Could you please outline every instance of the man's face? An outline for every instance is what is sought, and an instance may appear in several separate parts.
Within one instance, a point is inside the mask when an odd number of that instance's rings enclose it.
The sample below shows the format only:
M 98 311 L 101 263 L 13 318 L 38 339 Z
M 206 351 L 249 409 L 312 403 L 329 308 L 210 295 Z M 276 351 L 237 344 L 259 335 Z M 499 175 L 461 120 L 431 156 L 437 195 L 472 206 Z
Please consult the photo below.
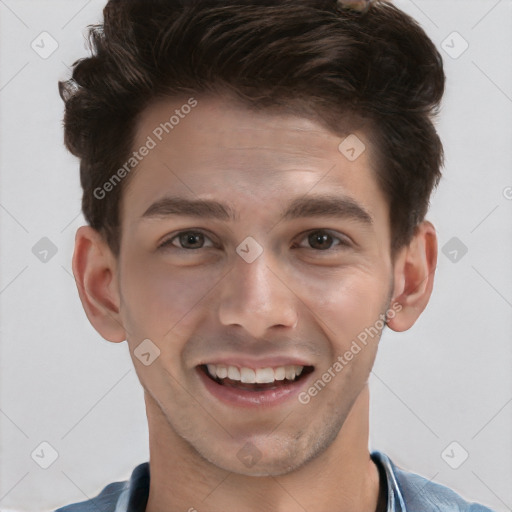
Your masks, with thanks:
M 249 475 L 281 474 L 294 470 L 324 451 L 335 439 L 353 404 L 366 383 L 375 357 L 379 335 L 367 336 L 367 343 L 354 343 L 365 329 L 382 327 L 382 316 L 390 306 L 393 282 L 393 267 L 390 255 L 389 207 L 371 169 L 370 144 L 362 133 L 357 134 L 367 148 L 354 162 L 337 148 L 344 139 L 303 118 L 249 112 L 224 100 L 198 98 L 198 105 L 159 141 L 154 131 L 187 101 L 167 100 L 148 108 L 140 120 L 134 150 L 152 140 L 157 144 L 139 164 L 124 194 L 121 211 L 122 240 L 117 272 L 121 302 L 121 314 L 135 368 L 147 394 L 169 435 L 220 468 Z M 235 217 L 231 218 L 219 207 L 177 214 L 179 204 L 164 203 L 171 195 L 175 200 L 221 202 Z M 161 354 L 146 367 L 133 353 L 146 338 L 159 348 Z M 314 393 L 307 392 L 327 371 L 332 377 Z M 329 214 L 316 199 L 333 198 Z M 282 218 L 294 201 L 303 205 Z M 305 367 L 293 381 L 293 367 Z M 342 357 L 352 348 L 353 358 Z

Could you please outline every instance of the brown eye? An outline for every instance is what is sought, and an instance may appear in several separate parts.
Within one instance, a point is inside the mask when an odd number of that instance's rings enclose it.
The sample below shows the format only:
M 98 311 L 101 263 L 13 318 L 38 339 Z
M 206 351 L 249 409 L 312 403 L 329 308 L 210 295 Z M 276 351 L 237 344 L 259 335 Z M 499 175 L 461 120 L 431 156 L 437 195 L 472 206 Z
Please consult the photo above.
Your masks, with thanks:
M 204 234 L 197 232 L 187 232 L 178 236 L 180 244 L 184 248 L 189 248 L 196 249 L 202 247 L 197 247 L 198 244 L 202 246 L 204 243 Z
M 205 240 L 210 240 L 203 232 L 199 231 L 184 231 L 179 233 L 173 237 L 168 239 L 161 244 L 160 244 L 159 248 L 167 248 L 174 247 L 178 249 L 189 250 L 195 250 L 204 248 Z M 177 241 L 177 243 L 173 242 Z
M 309 248 L 319 251 L 326 251 L 333 248 L 335 245 L 342 249 L 349 246 L 351 244 L 343 237 L 339 237 L 331 235 L 328 231 L 324 230 L 316 230 L 311 232 L 307 236 L 307 240 L 309 247 L 305 248 Z M 339 243 L 333 243 L 337 241 Z
M 315 232 L 308 236 L 308 241 L 312 247 L 321 250 L 327 250 L 332 246 L 332 242 L 333 238 L 330 234 L 321 232 Z

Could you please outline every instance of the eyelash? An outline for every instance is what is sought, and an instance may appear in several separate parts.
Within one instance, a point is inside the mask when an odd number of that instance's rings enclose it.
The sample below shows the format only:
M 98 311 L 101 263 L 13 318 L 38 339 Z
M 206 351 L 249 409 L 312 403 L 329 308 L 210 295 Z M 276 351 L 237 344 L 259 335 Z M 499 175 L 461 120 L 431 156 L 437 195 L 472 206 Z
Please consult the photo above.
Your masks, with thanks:
M 318 233 L 327 234 L 334 240 L 338 240 L 340 242 L 333 247 L 339 247 L 339 249 L 328 248 L 324 250 L 316 249 L 309 247 L 309 249 L 319 253 L 326 253 L 345 249 L 351 246 L 351 244 L 347 238 L 343 236 L 340 237 L 333 235 L 331 231 L 326 229 L 314 229 L 306 232 L 303 236 L 301 240 L 312 234 Z M 179 232 L 170 238 L 161 243 L 158 247 L 158 249 L 162 249 L 173 248 L 179 251 L 188 251 L 186 252 L 198 251 L 205 248 L 203 247 L 195 249 L 177 247 L 171 243 L 176 239 L 179 239 L 180 236 L 186 234 L 201 234 L 210 240 L 210 237 L 203 231 L 198 229 L 198 230 L 192 229 L 194 230 L 187 230 Z

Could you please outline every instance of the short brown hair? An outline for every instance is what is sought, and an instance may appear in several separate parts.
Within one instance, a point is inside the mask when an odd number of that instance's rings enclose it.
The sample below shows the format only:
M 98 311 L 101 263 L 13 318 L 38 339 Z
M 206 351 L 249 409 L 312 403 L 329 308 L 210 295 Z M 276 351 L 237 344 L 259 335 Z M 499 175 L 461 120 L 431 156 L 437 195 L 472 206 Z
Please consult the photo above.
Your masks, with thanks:
M 83 191 L 82 208 L 87 222 L 104 236 L 113 253 L 118 257 L 120 246 L 120 202 L 123 190 L 132 173 L 104 199 L 95 198 L 93 191 L 107 181 L 131 153 L 139 114 L 155 99 L 187 94 L 228 93 L 251 109 L 279 111 L 305 115 L 321 123 L 335 133 L 345 133 L 359 123 L 369 129 L 376 160 L 375 165 L 378 183 L 389 201 L 392 236 L 392 252 L 409 242 L 417 225 L 426 215 L 432 190 L 439 182 L 444 150 L 433 123 L 444 91 L 445 81 L 441 56 L 421 27 L 410 17 L 390 3 L 376 0 L 364 14 L 343 8 L 333 0 L 110 0 L 104 9 L 104 23 L 88 27 L 92 56 L 75 61 L 71 79 L 59 82 L 60 94 L 65 103 L 64 127 L 66 148 L 80 159 L 80 174 Z

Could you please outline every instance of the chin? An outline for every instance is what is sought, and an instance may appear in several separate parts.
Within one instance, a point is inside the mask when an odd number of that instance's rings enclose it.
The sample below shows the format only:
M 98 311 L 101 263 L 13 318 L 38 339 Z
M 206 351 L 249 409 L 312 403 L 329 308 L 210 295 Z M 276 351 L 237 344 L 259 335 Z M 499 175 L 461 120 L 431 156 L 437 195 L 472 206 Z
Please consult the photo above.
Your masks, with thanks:
M 251 467 L 247 467 L 242 464 L 233 464 L 233 461 L 221 461 L 226 464 L 219 463 L 219 461 L 215 462 L 217 466 L 223 469 L 239 475 L 254 477 L 279 477 L 290 473 L 298 469 L 305 464 L 306 460 L 291 460 L 286 456 L 283 458 L 273 458 L 264 462 L 261 459 L 258 463 Z
M 202 458 L 221 469 L 240 475 L 256 477 L 276 477 L 288 474 L 299 469 L 310 460 L 318 455 L 323 450 L 314 444 L 305 447 L 303 440 L 291 438 L 286 440 L 280 439 L 275 439 L 270 444 L 268 438 L 265 440 L 261 440 L 252 442 L 248 440 L 243 442 L 237 443 L 237 447 L 219 447 L 215 454 L 209 449 L 198 451 Z M 231 452 L 233 456 L 226 457 Z M 260 448 L 255 447 L 257 442 Z M 319 449 L 318 454 L 315 449 Z

